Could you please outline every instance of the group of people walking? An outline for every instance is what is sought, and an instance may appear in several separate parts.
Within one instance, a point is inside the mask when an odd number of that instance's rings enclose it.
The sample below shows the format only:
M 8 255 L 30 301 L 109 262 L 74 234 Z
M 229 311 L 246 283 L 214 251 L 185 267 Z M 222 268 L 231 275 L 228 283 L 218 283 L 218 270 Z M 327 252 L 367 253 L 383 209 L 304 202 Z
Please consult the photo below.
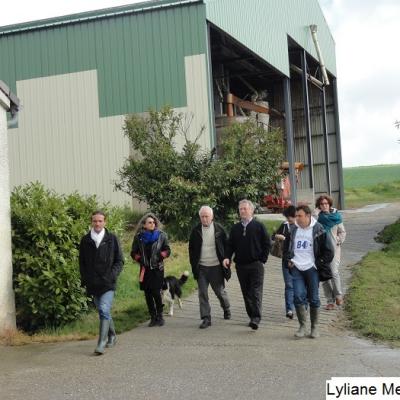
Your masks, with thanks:
M 212 208 L 206 205 L 199 209 L 200 222 L 193 229 L 189 238 L 189 258 L 194 279 L 197 281 L 201 323 L 199 329 L 209 328 L 212 324 L 208 290 L 210 286 L 218 299 L 223 312 L 223 319 L 231 319 L 231 308 L 225 284 L 231 273 L 231 262 L 235 262 L 235 267 L 249 321 L 248 325 L 253 331 L 258 329 L 262 316 L 262 299 L 264 279 L 264 268 L 269 256 L 271 244 L 270 237 L 264 225 L 254 218 L 254 204 L 245 198 L 238 205 L 240 221 L 233 225 L 228 236 L 222 224 L 215 222 Z M 272 240 L 283 242 L 282 269 L 285 286 L 285 298 L 286 316 L 292 320 L 295 311 L 300 325 L 294 336 L 301 337 L 306 336 L 306 321 L 308 312 L 311 320 L 311 338 L 319 337 L 318 324 L 320 304 L 319 291 L 319 282 L 324 281 L 323 286 L 328 303 L 326 309 L 332 309 L 343 302 L 339 273 L 340 247 L 345 238 L 345 230 L 339 213 L 332 206 L 332 199 L 328 196 L 320 196 L 316 203 L 316 211 L 314 216 L 308 206 L 289 207 L 282 212 L 287 219 L 273 235 Z M 80 246 L 80 268 L 82 283 L 93 298 L 98 311 L 100 320 L 99 337 L 95 353 L 103 354 L 106 347 L 112 347 L 116 341 L 115 328 L 110 314 L 117 279 L 124 262 L 121 249 L 116 237 L 105 228 L 106 217 L 100 210 L 92 214 L 92 227 L 89 233 L 83 237 Z M 139 223 L 133 241 L 130 255 L 139 265 L 139 284 L 144 293 L 150 317 L 149 326 L 164 326 L 162 297 L 161 293 L 164 280 L 164 260 L 171 252 L 166 234 L 160 228 L 160 222 L 154 214 L 148 212 Z

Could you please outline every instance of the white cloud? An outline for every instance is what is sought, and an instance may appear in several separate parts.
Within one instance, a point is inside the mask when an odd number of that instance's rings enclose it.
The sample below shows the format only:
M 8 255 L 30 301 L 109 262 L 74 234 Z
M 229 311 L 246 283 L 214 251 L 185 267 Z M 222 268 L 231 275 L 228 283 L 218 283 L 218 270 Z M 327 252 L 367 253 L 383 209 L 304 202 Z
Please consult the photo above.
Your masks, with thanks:
M 42 19 L 82 12 L 111 7 L 136 3 L 143 0 L 72 0 L 38 0 L 34 1 L 28 0 L 13 0 L 6 5 L 8 6 L 3 6 L 0 15 L 0 26 L 1 26 Z
M 394 122 L 400 118 L 400 81 L 398 77 L 400 68 L 400 54 L 394 44 L 400 36 L 400 2 L 392 0 L 382 0 L 378 2 L 369 0 L 355 0 L 351 1 L 337 0 L 319 0 L 332 31 L 336 44 L 341 130 L 343 158 L 343 165 L 348 166 L 400 163 L 400 146 L 397 142 L 399 131 L 395 129 Z

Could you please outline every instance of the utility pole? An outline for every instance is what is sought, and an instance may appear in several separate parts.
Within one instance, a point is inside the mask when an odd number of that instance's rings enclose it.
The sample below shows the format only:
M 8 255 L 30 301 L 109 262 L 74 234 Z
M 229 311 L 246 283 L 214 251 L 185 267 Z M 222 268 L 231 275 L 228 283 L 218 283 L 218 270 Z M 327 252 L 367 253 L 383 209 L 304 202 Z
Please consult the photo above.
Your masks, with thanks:
M 12 265 L 11 224 L 10 192 L 9 175 L 8 148 L 7 134 L 8 130 L 7 112 L 10 112 L 13 117 L 17 115 L 19 104 L 18 98 L 12 93 L 4 82 L 0 81 L 0 335 L 4 335 L 8 333 L 16 330 L 16 323 L 15 300 L 12 279 L 13 272 Z

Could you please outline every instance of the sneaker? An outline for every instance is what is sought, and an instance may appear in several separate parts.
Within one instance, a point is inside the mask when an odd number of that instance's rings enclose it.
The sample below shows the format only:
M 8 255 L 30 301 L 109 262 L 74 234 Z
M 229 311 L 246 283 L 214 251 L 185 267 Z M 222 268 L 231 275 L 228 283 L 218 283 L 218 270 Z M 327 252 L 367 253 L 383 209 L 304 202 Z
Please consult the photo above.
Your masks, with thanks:
M 333 310 L 335 309 L 335 305 L 331 303 L 329 303 L 325 306 L 325 310 Z
M 224 310 L 224 319 L 226 320 L 230 320 L 231 318 L 231 314 L 230 310 Z
M 153 327 L 157 325 L 157 322 L 156 317 L 152 317 L 148 325 L 148 327 Z
M 211 327 L 211 320 L 207 319 L 209 318 L 204 318 L 202 321 L 202 322 L 199 327 L 201 329 L 205 329 L 209 327 L 210 325 Z
M 293 319 L 293 311 L 289 310 L 288 312 L 287 310 L 286 316 L 287 318 L 292 319 Z
M 258 328 L 258 323 L 257 323 L 254 321 L 250 321 L 249 323 L 249 327 L 254 330 L 257 330 Z

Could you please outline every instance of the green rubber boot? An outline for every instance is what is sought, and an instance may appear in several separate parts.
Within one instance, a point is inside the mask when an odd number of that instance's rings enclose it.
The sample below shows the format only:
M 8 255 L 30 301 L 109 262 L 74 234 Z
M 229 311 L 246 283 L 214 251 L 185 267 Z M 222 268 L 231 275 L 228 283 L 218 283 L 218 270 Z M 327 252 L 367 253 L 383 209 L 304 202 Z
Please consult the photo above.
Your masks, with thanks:
M 108 340 L 108 336 L 110 325 L 110 320 L 100 319 L 99 337 L 97 345 L 97 346 L 95 350 L 95 354 L 100 355 L 104 354 L 106 345 Z
M 304 305 L 299 305 L 301 306 L 296 306 L 296 314 L 300 325 L 294 336 L 298 338 L 302 338 L 305 336 L 306 332 L 306 326 L 307 312 Z
M 111 318 L 110 323 L 108 335 L 108 340 L 106 346 L 108 348 L 114 347 L 115 343 L 116 345 L 117 338 L 114 323 L 112 319 Z
M 316 338 L 320 337 L 319 330 L 318 332 L 319 313 L 319 308 L 310 308 L 311 329 L 310 338 Z

